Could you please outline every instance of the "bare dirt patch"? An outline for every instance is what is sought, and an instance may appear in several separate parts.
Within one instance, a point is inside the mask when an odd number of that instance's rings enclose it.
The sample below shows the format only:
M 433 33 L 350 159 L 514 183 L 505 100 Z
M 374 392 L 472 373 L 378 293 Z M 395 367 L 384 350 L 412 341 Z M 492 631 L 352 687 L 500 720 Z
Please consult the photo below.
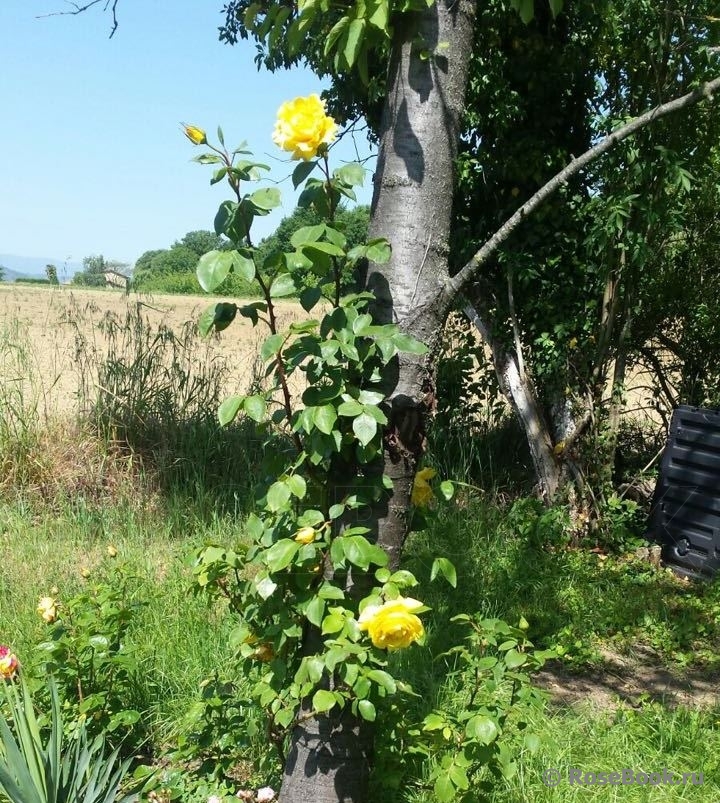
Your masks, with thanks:
M 554 705 L 579 707 L 586 706 L 601 710 L 614 710 L 621 706 L 639 707 L 646 701 L 660 702 L 669 707 L 678 706 L 704 708 L 720 705 L 720 675 L 716 672 L 706 672 L 700 669 L 670 669 L 660 663 L 657 654 L 652 649 L 638 646 L 634 655 L 628 657 L 606 650 L 603 655 L 604 663 L 602 667 L 579 674 L 569 672 L 560 664 L 549 664 L 535 676 L 535 682 L 550 694 Z
M 54 288 L 0 283 L 0 333 L 19 349 L 24 349 L 32 371 L 31 381 L 46 411 L 52 417 L 70 412 L 77 407 L 78 369 L 76 354 L 78 334 L 102 349 L 101 321 L 108 315 L 125 316 L 130 308 L 140 306 L 141 311 L 153 327 L 164 325 L 179 333 L 188 322 L 196 321 L 205 307 L 218 299 L 207 297 L 164 295 L 140 296 L 115 290 L 92 290 L 62 286 Z M 238 316 L 231 326 L 221 334 L 201 343 L 198 338 L 198 359 L 221 359 L 226 361 L 229 370 L 226 390 L 229 394 L 246 391 L 253 376 L 253 369 L 260 344 L 267 333 L 262 325 L 255 330 L 249 320 Z M 293 301 L 277 301 L 278 323 L 282 329 L 295 319 L 307 317 L 298 303 Z M 19 367 L 3 364 L 0 351 L 0 381 L 13 381 L 13 369 L 16 373 Z

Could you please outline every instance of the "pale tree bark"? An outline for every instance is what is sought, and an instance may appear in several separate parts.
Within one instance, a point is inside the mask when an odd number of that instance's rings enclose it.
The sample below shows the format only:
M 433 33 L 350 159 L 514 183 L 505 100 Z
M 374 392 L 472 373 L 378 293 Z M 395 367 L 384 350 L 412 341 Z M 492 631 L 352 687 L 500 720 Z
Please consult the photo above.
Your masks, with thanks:
M 539 495 L 546 504 L 550 503 L 556 494 L 562 479 L 562 465 L 554 452 L 552 435 L 535 396 L 533 384 L 523 369 L 516 355 L 506 348 L 494 334 L 487 315 L 483 316 L 471 305 L 465 308 L 465 314 L 478 331 L 491 351 L 493 363 L 501 391 L 510 404 L 525 434 L 533 463 Z
M 431 347 L 428 356 L 400 355 L 384 376 L 388 397 L 389 424 L 384 435 L 384 472 L 394 481 L 391 497 L 373 509 L 367 524 L 377 542 L 389 553 L 391 567 L 397 567 L 409 524 L 407 517 L 415 471 L 425 445 L 424 420 L 434 401 L 434 357 L 440 345 L 446 312 L 441 304 L 440 283 L 447 279 L 455 155 L 472 46 L 475 8 L 468 0 L 440 2 L 421 13 L 404 15 L 397 21 L 383 119 L 369 235 L 387 237 L 394 249 L 389 265 L 370 265 L 365 283 L 377 296 L 372 312 L 377 323 L 396 323 L 406 332 Z M 347 711 L 333 716 L 308 716 L 294 730 L 280 796 L 281 803 L 362 803 L 367 800 L 373 728 Z M 422 59 L 421 48 L 435 54 Z

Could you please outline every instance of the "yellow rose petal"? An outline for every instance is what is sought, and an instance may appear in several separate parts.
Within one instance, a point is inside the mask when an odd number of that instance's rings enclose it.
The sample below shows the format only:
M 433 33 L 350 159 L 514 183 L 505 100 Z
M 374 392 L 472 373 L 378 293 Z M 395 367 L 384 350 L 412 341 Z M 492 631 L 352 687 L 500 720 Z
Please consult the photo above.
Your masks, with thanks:
M 326 114 L 325 104 L 316 93 L 306 97 L 299 97 L 283 103 L 278 111 L 276 125 L 271 138 L 279 147 L 292 153 L 292 160 L 310 160 L 334 141 L 337 135 L 337 125 L 332 117 Z

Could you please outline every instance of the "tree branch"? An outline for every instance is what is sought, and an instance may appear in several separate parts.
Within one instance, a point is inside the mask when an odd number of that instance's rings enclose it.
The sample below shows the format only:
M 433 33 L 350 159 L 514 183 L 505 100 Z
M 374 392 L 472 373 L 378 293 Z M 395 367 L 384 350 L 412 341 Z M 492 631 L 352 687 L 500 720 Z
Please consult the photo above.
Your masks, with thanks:
M 443 285 L 441 293 L 445 305 L 448 309 L 457 295 L 461 293 L 491 256 L 509 237 L 528 215 L 532 213 L 546 200 L 573 176 L 590 163 L 624 140 L 649 124 L 666 116 L 706 100 L 712 100 L 713 93 L 720 89 L 720 77 L 703 84 L 687 94 L 652 109 L 616 129 L 579 157 L 575 158 L 540 189 L 496 231 L 454 277 L 449 278 Z
M 104 3 L 103 11 L 107 11 L 110 6 L 112 14 L 112 27 L 108 38 L 112 38 L 118 27 L 117 13 L 117 7 L 120 0 L 90 0 L 83 5 L 68 0 L 69 4 L 73 6 L 73 10 L 53 12 L 37 16 L 40 18 L 63 15 L 77 15 L 100 3 Z

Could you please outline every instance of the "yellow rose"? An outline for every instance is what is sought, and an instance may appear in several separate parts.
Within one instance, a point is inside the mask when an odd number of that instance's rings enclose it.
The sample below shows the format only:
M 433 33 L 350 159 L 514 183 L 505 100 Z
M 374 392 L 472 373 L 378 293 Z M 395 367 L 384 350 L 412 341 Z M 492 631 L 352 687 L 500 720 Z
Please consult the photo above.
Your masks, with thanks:
M 272 137 L 273 141 L 283 149 L 292 152 L 292 159 L 306 161 L 315 157 L 318 151 L 331 144 L 336 139 L 337 125 L 333 118 L 326 115 L 325 104 L 316 93 L 306 97 L 299 97 L 283 103 L 278 111 L 276 124 Z
M 117 550 L 113 545 L 109 545 L 107 548 L 107 555 L 112 558 L 116 557 L 118 555 L 118 551 Z
M 191 125 L 183 124 L 183 129 L 186 136 L 193 144 L 198 145 L 207 144 L 206 132 L 199 128 Z
M 252 655 L 251 657 L 255 660 L 266 663 L 272 661 L 275 657 L 275 652 L 273 646 L 267 642 L 259 645 Z
M 37 608 L 37 612 L 46 623 L 51 623 L 55 621 L 57 617 L 57 603 L 53 597 L 42 597 L 39 601 Z
M 421 638 L 424 634 L 424 628 L 418 616 L 413 613 L 423 607 L 422 603 L 414 599 L 403 597 L 388 601 L 380 605 L 369 605 L 361 613 L 358 621 L 360 629 L 367 631 L 375 647 L 382 649 L 394 650 L 404 648 Z
M 299 543 L 305 545 L 312 543 L 316 539 L 317 531 L 312 527 L 307 526 L 300 529 L 295 533 L 294 540 Z
M 81 567 L 80 572 L 81 576 L 86 579 L 90 577 L 91 573 L 90 569 L 86 567 Z
M 434 497 L 432 489 L 428 481 L 436 476 L 436 471 L 431 468 L 425 468 L 416 473 L 411 498 L 412 504 L 416 506 L 427 506 Z

